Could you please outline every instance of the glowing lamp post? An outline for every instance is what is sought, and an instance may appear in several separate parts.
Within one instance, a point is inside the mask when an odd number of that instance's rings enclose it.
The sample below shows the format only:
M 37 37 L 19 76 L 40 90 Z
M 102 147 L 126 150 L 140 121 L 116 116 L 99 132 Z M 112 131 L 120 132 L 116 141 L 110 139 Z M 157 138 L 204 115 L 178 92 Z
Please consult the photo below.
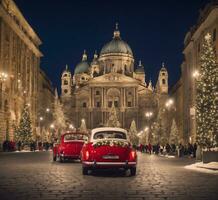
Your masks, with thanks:
M 145 128 L 148 133 L 147 134 L 147 138 L 149 139 L 147 139 L 149 143 L 150 139 L 150 119 L 152 118 L 153 114 L 153 112 L 147 112 L 146 111 L 145 116 L 147 119 L 148 123 L 148 127 Z

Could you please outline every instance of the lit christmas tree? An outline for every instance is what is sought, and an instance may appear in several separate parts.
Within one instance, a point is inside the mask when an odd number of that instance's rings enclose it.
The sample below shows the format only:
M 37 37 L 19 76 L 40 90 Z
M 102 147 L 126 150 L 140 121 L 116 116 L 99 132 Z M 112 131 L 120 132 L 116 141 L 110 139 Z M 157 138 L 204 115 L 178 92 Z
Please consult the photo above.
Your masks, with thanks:
M 112 107 L 109 113 L 109 118 L 107 122 L 107 126 L 110 127 L 120 127 L 121 126 L 119 121 L 118 118 L 116 109 L 114 105 L 114 102 L 112 106 Z
M 130 142 L 133 144 L 131 145 L 137 146 L 139 142 L 139 139 L 137 135 L 138 132 L 137 132 L 135 120 L 134 119 L 131 123 L 131 125 L 129 131 L 129 136 Z
M 154 122 L 151 127 L 152 142 L 153 144 L 157 144 L 160 143 L 161 132 L 160 129 L 160 124 L 158 122 Z
M 169 139 L 169 143 L 172 144 L 178 145 L 179 141 L 179 134 L 175 119 L 173 119 L 171 127 L 170 135 Z
M 204 39 L 203 46 L 201 54 L 201 63 L 200 67 L 199 76 L 197 80 L 197 86 L 196 109 L 197 133 L 197 142 L 201 147 L 206 148 L 211 148 L 217 146 L 218 132 L 218 93 L 218 66 L 216 60 L 216 56 L 211 36 L 208 32 Z
M 148 145 L 149 141 L 149 130 L 147 130 L 143 132 L 140 138 L 140 144 L 147 145 Z
M 32 131 L 30 115 L 29 111 L 29 107 L 26 105 L 25 105 L 23 110 L 22 113 L 19 125 L 16 131 L 16 140 L 21 142 L 25 145 L 26 144 L 30 144 L 30 143 L 32 139 Z
M 62 104 L 60 102 L 58 95 L 57 88 L 55 91 L 54 111 L 54 122 L 55 126 L 59 129 L 57 129 L 58 136 L 59 138 L 61 133 L 66 127 L 66 121 L 65 116 L 63 110 Z
M 86 134 L 87 130 L 85 119 L 83 119 L 82 118 L 81 123 L 79 130 L 82 132 L 85 132 Z

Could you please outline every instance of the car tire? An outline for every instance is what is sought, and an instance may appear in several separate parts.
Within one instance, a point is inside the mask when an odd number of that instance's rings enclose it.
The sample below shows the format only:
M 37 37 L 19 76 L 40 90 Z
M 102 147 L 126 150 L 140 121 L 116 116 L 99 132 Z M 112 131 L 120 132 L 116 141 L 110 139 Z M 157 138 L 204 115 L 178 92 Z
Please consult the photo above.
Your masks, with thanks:
M 65 162 L 64 161 L 64 157 L 60 156 L 59 158 L 61 163 Z
M 82 167 L 82 174 L 84 175 L 88 175 L 88 173 L 89 169 L 86 167 Z
M 131 169 L 130 167 L 130 174 L 131 176 L 135 176 L 136 174 L 136 167 L 132 167 Z
M 56 161 L 57 159 L 57 157 L 55 156 L 53 156 L 53 161 Z

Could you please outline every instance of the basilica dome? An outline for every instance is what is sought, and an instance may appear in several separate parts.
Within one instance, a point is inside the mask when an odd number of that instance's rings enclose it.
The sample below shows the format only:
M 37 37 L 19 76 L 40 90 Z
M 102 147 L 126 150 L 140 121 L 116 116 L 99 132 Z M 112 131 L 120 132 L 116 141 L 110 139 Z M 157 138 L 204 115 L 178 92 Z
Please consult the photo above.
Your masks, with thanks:
M 85 50 L 82 58 L 82 61 L 78 64 L 77 64 L 75 68 L 74 73 L 75 74 L 87 73 L 89 70 L 89 65 L 87 61 L 87 56 Z
M 120 35 L 120 31 L 118 29 L 118 24 L 116 27 L 116 31 L 115 29 L 114 34 L 113 40 L 108 43 L 105 45 L 103 47 L 100 53 L 100 56 L 107 54 L 114 54 L 118 53 L 127 54 L 133 56 L 133 53 L 130 47 L 126 42 L 121 39 Z

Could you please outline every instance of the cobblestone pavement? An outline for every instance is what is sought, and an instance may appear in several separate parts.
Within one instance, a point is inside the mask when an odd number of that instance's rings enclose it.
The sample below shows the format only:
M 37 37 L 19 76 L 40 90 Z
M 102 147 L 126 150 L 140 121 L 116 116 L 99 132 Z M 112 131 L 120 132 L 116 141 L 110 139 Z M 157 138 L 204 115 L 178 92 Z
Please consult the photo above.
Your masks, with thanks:
M 218 176 L 184 169 L 185 165 L 195 162 L 191 159 L 164 158 L 152 155 L 139 154 L 139 159 L 137 173 L 136 177 L 130 177 L 121 171 L 100 171 L 88 176 L 83 176 L 81 172 L 81 164 L 77 162 L 61 163 L 51 161 L 52 157 L 51 152 L 37 152 L 35 153 L 0 153 L 0 199 L 3 200 L 7 199 L 12 200 L 28 199 L 32 200 L 37 199 L 45 200 L 62 199 L 89 199 L 106 199 L 110 200 L 123 199 L 129 200 L 134 199 L 138 200 L 157 199 L 174 199 L 178 200 L 182 199 L 186 200 L 203 199 L 213 200 L 218 199 Z

